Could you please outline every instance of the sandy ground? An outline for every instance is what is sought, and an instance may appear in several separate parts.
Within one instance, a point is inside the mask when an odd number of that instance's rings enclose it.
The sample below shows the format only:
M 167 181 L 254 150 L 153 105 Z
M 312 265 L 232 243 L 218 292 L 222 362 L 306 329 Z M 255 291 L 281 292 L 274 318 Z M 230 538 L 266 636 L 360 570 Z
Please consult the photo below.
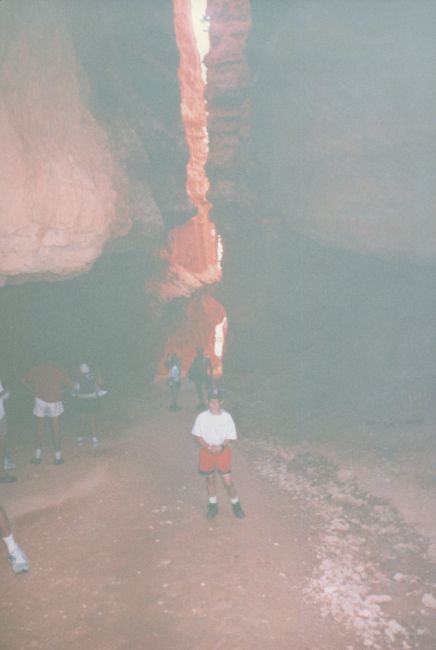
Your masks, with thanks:
M 0 648 L 10 650 L 38 648 L 44 650 L 220 650 L 357 650 L 368 648 L 379 650 L 434 650 L 436 646 L 436 572 L 431 551 L 434 519 L 430 526 L 423 514 L 412 519 L 422 491 L 431 503 L 433 486 L 412 485 L 412 474 L 404 469 L 410 502 L 403 512 L 394 501 L 401 491 L 390 468 L 379 462 L 371 469 L 371 459 L 351 459 L 345 445 L 335 457 L 321 444 L 286 444 L 247 435 L 242 425 L 234 451 L 234 476 L 247 517 L 244 521 L 233 518 L 223 487 L 219 486 L 220 514 L 212 523 L 205 519 L 206 496 L 202 478 L 196 474 L 197 451 L 189 433 L 196 413 L 194 399 L 188 386 L 181 395 L 183 409 L 176 414 L 167 411 L 167 395 L 162 387 L 151 387 L 148 395 L 129 406 L 130 422 L 107 410 L 99 449 L 76 448 L 72 421 L 65 423 L 64 466 L 54 466 L 48 452 L 41 467 L 29 464 L 31 445 L 17 443 L 14 455 L 19 464 L 17 484 L 0 486 L 0 500 L 10 514 L 17 539 L 30 557 L 31 569 L 28 574 L 12 575 L 4 552 L 0 560 Z

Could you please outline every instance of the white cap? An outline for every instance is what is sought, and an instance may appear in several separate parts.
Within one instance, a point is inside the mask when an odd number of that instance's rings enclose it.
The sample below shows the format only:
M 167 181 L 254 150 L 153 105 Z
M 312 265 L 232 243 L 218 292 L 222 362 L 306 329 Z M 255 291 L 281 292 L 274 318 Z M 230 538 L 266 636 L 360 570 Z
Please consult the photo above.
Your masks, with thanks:
M 90 372 L 90 368 L 87 364 L 83 363 L 78 367 L 80 367 L 80 371 L 84 374 L 88 374 Z

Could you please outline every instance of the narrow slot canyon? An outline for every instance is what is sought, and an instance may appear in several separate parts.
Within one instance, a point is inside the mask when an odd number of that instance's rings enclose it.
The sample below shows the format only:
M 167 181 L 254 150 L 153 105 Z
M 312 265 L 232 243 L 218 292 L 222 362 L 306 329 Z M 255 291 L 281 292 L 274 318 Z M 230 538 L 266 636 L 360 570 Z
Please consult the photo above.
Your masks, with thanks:
M 30 568 L 16 576 L 6 542 L 0 541 L 0 647 L 11 650 L 434 650 L 436 643 L 436 206 L 434 103 L 436 99 L 436 4 L 424 0 L 0 0 L 0 537 L 10 539 L 1 517 L 3 507 L 14 536 L 27 554 Z M 225 395 L 222 408 L 233 417 L 238 438 L 232 442 L 232 474 L 223 469 L 216 490 L 219 516 L 209 519 L 211 484 L 198 472 L 198 449 L 191 431 L 206 407 L 205 386 Z M 62 416 L 36 415 L 30 371 L 50 359 L 69 378 L 60 395 Z M 87 364 L 98 375 L 94 410 L 81 406 L 77 377 Z M 199 348 L 211 365 L 203 386 L 191 370 Z M 174 394 L 171 355 L 180 359 L 180 384 Z M 240 497 L 246 517 L 233 516 Z

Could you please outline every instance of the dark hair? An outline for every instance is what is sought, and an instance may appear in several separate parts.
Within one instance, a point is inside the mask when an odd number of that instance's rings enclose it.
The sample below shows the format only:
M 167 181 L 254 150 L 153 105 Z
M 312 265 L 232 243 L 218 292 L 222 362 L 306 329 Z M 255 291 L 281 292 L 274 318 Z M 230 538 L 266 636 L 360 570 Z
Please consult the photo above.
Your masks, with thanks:
M 220 389 L 215 387 L 208 391 L 208 399 L 209 401 L 213 400 L 217 400 L 222 401 L 224 396 L 223 391 Z

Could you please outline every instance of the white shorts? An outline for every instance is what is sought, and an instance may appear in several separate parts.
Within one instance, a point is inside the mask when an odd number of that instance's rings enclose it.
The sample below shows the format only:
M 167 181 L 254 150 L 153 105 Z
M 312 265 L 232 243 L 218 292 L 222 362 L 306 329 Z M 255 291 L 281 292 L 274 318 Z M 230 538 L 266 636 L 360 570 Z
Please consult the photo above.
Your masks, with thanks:
M 50 403 L 45 401 L 38 398 L 35 398 L 33 413 L 36 417 L 50 417 L 52 418 L 60 416 L 64 412 L 63 403 L 60 401 Z

